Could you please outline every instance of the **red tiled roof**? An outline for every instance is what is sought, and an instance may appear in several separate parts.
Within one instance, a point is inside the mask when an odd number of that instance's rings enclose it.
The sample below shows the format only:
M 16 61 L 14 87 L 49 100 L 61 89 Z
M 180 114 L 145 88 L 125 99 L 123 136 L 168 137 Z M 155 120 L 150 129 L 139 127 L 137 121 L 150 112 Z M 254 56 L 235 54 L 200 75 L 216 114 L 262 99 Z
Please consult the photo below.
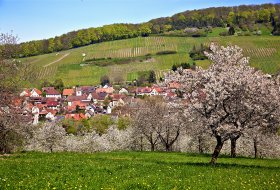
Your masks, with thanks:
M 14 106 L 18 106 L 22 105 L 23 101 L 21 98 L 14 98 L 12 101 Z
M 81 114 L 67 114 L 65 115 L 65 119 L 73 119 L 78 121 L 82 119 L 86 119 L 86 116 L 84 114 L 80 113 Z
M 74 94 L 74 90 L 72 89 L 64 89 L 63 92 L 63 96 L 70 96 Z
M 35 88 L 33 89 L 38 95 L 42 95 L 42 92 L 39 90 Z
M 47 106 L 50 107 L 55 107 L 59 105 L 60 104 L 56 101 L 47 101 Z
M 159 93 L 161 93 L 163 90 L 159 87 L 153 87 L 153 89 L 154 89 Z
M 93 100 L 94 99 L 101 100 L 105 100 L 105 99 L 108 94 L 106 92 L 102 92 L 100 93 L 92 93 Z
M 73 101 L 72 104 L 72 106 L 76 108 L 77 105 L 78 107 L 79 105 L 80 109 L 85 109 L 86 106 L 90 104 L 88 103 L 87 103 L 79 101 Z
M 96 89 L 96 93 L 100 93 L 104 92 L 109 94 L 114 92 L 114 88 L 113 87 L 110 87 L 106 88 L 98 88 Z
M 22 92 L 25 92 L 25 96 L 24 94 L 25 97 L 30 97 L 31 96 L 31 92 L 27 89 Z
M 113 94 L 109 96 L 111 97 L 113 101 L 117 101 L 121 99 L 127 97 L 125 95 L 121 94 Z
M 136 90 L 137 93 L 150 93 L 152 90 L 152 88 L 148 87 L 138 87 Z
M 78 101 L 87 100 L 87 96 L 85 95 L 81 95 L 83 96 L 68 96 L 67 99 L 68 102 Z
M 44 92 L 46 92 L 46 95 L 60 95 L 60 94 L 57 90 L 53 89 L 48 89 Z

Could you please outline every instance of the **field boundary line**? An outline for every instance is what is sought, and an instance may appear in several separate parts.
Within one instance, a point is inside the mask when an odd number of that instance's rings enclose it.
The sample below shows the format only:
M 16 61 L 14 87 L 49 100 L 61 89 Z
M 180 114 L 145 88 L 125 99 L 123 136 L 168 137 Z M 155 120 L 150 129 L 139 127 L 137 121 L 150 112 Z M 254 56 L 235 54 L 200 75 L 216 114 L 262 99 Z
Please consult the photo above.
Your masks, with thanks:
M 43 66 L 45 68 L 49 66 L 62 60 L 67 57 L 70 53 L 68 53 L 64 55 L 60 58 L 48 64 Z

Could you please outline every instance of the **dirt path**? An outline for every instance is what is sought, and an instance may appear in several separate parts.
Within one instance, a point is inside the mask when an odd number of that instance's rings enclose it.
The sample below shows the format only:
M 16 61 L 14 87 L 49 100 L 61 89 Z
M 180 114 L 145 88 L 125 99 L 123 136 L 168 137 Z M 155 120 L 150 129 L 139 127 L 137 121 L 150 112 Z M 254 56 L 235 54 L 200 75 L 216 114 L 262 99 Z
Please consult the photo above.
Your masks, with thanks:
M 67 57 L 70 53 L 68 53 L 64 55 L 60 58 L 48 64 L 43 66 L 44 68 L 49 66 L 62 60 Z

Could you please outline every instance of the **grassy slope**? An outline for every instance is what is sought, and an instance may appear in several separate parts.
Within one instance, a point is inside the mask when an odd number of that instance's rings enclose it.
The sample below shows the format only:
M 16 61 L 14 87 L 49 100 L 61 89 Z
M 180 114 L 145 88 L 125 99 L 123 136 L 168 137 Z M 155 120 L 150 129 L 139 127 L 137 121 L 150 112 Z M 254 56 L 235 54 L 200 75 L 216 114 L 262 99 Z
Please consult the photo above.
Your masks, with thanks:
M 93 154 L 61 153 L 48 154 L 40 153 L 28 153 L 9 156 L 11 157 L 0 157 L 0 189 L 280 189 L 280 164 L 279 160 L 240 158 L 233 159 L 229 158 L 221 158 L 218 160 L 219 164 L 215 167 L 208 165 L 209 156 L 201 155 L 193 155 L 181 153 L 119 152 L 113 153 L 97 153 Z
M 95 84 L 99 83 L 100 77 L 105 74 L 109 75 L 113 80 L 115 76 L 120 76 L 126 80 L 134 80 L 137 76 L 139 71 L 155 70 L 158 77 L 165 71 L 171 68 L 173 64 L 191 61 L 187 54 L 195 44 L 198 46 L 202 43 L 207 45 L 211 42 L 216 42 L 222 45 L 232 44 L 241 46 L 244 50 L 244 54 L 251 57 L 251 65 L 268 73 L 276 73 L 280 68 L 280 37 L 266 35 L 262 36 L 241 36 L 217 37 L 217 33 L 224 29 L 218 29 L 209 36 L 211 37 L 199 38 L 173 37 L 156 37 L 138 38 L 108 42 L 88 46 L 61 52 L 58 55 L 55 53 L 22 59 L 28 61 L 38 66 L 41 79 L 53 80 L 57 78 L 62 78 L 66 85 L 80 85 Z M 108 57 L 115 58 L 134 57 L 143 56 L 149 53 L 153 54 L 153 62 L 143 63 L 145 62 L 137 62 L 128 64 L 116 65 L 110 65 L 105 67 L 91 66 L 81 67 L 80 64 L 83 60 L 82 53 L 86 53 L 85 59 L 99 58 Z M 176 50 L 179 54 L 157 56 L 154 53 L 165 50 Z M 69 53 L 69 55 L 60 61 L 44 68 L 44 66 L 60 58 L 64 55 Z M 210 63 L 203 61 L 197 64 L 206 67 Z

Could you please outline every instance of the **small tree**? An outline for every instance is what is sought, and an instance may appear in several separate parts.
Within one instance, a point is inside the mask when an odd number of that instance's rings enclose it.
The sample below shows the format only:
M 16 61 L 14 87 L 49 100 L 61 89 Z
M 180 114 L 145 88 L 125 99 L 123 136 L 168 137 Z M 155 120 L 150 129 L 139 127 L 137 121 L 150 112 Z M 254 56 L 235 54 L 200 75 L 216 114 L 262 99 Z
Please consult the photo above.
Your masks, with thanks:
M 103 86 L 107 84 L 110 84 L 110 80 L 108 76 L 107 75 L 103 75 L 100 79 L 100 84 Z
M 230 35 L 234 35 L 235 34 L 235 30 L 234 27 L 231 26 L 229 29 L 228 34 Z
M 161 142 L 165 148 L 166 151 L 172 151 L 172 147 L 173 145 L 178 139 L 180 135 L 183 131 L 183 126 L 186 124 L 184 114 L 184 110 L 180 108 L 179 104 L 169 103 L 164 111 L 164 115 L 162 119 L 157 122 L 161 123 L 157 129 L 158 135 Z
M 53 84 L 53 86 L 57 89 L 61 91 L 63 91 L 64 85 L 63 81 L 61 80 L 63 79 L 56 79 Z
M 57 147 L 61 146 L 61 143 L 63 138 L 66 134 L 66 133 L 65 129 L 61 126 L 56 124 L 57 123 L 45 123 L 36 133 L 36 138 L 38 138 L 39 143 L 41 143 L 43 147 L 43 149 L 47 149 L 48 151 L 53 152 L 55 147 L 57 146 Z
M 151 83 L 155 83 L 156 81 L 156 75 L 154 71 L 152 69 L 149 74 L 148 82 Z
M 177 69 L 177 65 L 173 64 L 172 66 L 172 70 L 175 72 Z
M 134 130 L 135 136 L 139 136 L 140 133 L 141 142 L 143 139 L 141 138 L 144 138 L 149 142 L 151 151 L 154 151 L 156 146 L 160 139 L 158 134 L 160 130 L 158 130 L 161 125 L 161 121 L 164 115 L 164 110 L 166 110 L 166 106 L 167 105 L 163 104 L 163 100 L 159 97 L 153 96 L 155 97 L 148 97 L 138 104 L 138 106 L 137 110 L 134 114 Z

